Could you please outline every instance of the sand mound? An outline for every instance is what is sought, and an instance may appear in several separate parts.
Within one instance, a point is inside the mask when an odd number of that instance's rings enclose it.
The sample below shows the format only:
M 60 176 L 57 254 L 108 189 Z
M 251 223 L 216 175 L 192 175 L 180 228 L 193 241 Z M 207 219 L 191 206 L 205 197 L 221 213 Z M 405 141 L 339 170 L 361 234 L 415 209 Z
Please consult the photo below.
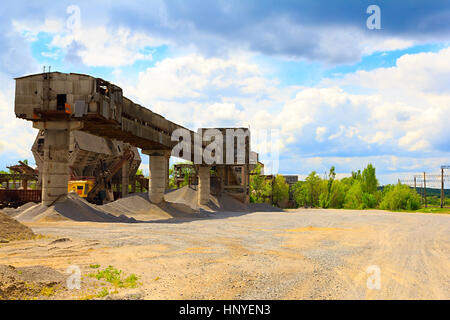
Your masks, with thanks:
M 30 228 L 20 223 L 13 218 L 7 215 L 0 211 L 0 241 L 24 240 L 33 238 L 34 234 Z
M 36 266 L 16 268 L 9 265 L 0 265 L 0 299 L 28 299 L 41 296 L 46 295 L 58 288 L 62 288 L 66 277 L 62 274 L 51 268 L 44 266 Z

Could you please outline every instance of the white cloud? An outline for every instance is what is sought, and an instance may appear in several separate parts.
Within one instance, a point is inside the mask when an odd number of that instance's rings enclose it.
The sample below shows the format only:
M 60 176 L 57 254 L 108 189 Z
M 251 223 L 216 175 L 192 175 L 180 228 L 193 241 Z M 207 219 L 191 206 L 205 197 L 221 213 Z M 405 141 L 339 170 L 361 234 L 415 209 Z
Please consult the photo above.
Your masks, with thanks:
M 24 120 L 19 119 L 15 117 L 14 108 L 14 92 L 13 81 L 9 81 L 0 75 L 0 83 L 2 83 L 2 88 L 0 91 L 0 119 L 2 119 L 0 123 L 0 155 L 3 160 L 17 158 L 9 164 L 14 164 L 19 159 L 27 159 L 34 163 L 34 159 L 31 152 L 31 146 L 37 134 L 37 130 L 33 129 L 31 123 Z
M 320 142 L 324 141 L 324 136 L 327 131 L 327 128 L 325 127 L 317 127 L 316 130 L 316 139 L 319 143 Z
M 121 27 L 92 26 L 82 23 L 80 28 L 69 30 L 66 26 L 64 20 L 51 20 L 47 19 L 43 22 L 30 21 L 13 21 L 14 30 L 19 31 L 28 41 L 35 41 L 38 32 L 51 33 L 53 37 L 48 49 L 56 48 L 66 53 L 66 57 L 78 56 L 85 65 L 90 66 L 103 67 L 101 66 L 116 67 L 131 65 L 136 61 L 141 60 L 152 60 L 152 52 L 147 48 L 164 44 L 162 40 L 142 32 L 132 32 L 129 28 Z
M 247 59 L 232 57 L 227 59 L 207 58 L 194 55 L 165 59 L 140 74 L 138 84 L 134 86 L 123 85 L 125 96 L 130 94 L 144 105 L 190 128 L 221 126 L 245 126 L 249 124 L 251 129 L 279 129 L 280 135 L 279 145 L 283 152 L 292 152 L 293 148 L 298 152 L 304 150 L 309 154 L 345 153 L 350 154 L 376 153 L 397 154 L 415 152 L 438 152 L 435 146 L 445 131 L 444 119 L 450 108 L 449 98 L 450 90 L 440 82 L 450 83 L 446 79 L 450 71 L 450 49 L 444 49 L 439 52 L 401 56 L 394 67 L 363 71 L 347 75 L 340 79 L 324 80 L 318 87 L 302 88 L 294 87 L 280 88 L 276 79 L 267 79 L 260 66 Z M 349 87 L 370 89 L 369 93 L 350 93 L 343 89 Z M 323 142 L 322 150 L 311 144 L 312 140 Z

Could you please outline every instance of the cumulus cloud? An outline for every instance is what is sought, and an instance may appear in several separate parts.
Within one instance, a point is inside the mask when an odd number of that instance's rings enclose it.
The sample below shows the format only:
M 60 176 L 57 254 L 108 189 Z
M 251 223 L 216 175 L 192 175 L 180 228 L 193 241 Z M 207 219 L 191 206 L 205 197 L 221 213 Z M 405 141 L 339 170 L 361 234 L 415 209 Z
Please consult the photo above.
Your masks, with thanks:
M 289 87 L 285 90 L 277 88 L 278 80 L 266 78 L 259 66 L 241 57 L 225 59 L 219 58 L 207 58 L 194 54 L 175 58 L 168 58 L 161 61 L 139 74 L 138 81 L 136 86 L 129 85 L 125 79 L 118 79 L 124 90 L 124 94 L 157 112 L 186 126 L 193 127 L 232 126 L 246 126 L 250 123 L 264 127 L 272 121 L 271 113 L 285 100 L 294 89 Z M 250 119 L 261 119 L 257 122 L 250 121 Z
M 0 119 L 2 119 L 0 123 L 0 156 L 3 161 L 9 161 L 9 164 L 15 164 L 18 159 L 28 159 L 34 163 L 31 151 L 31 146 L 37 134 L 37 130 L 33 129 L 30 122 L 16 118 L 14 112 L 14 89 L 13 82 L 7 81 L 2 77 L 0 77 L 0 82 L 4 85 L 0 92 Z
M 30 41 L 35 41 L 39 33 L 47 33 L 52 35 L 52 40 L 49 45 L 49 49 L 57 49 L 65 53 L 66 61 L 76 63 L 82 63 L 87 66 L 106 67 L 117 67 L 131 65 L 135 62 L 141 60 L 152 60 L 152 53 L 149 47 L 156 46 L 163 44 L 162 40 L 157 39 L 142 32 L 132 32 L 129 28 L 120 26 L 114 27 L 109 27 L 105 25 L 92 25 L 88 23 L 81 23 L 79 27 L 75 28 L 68 28 L 64 19 L 45 19 L 42 23 L 34 20 L 28 21 L 13 20 L 14 30 L 22 34 L 24 38 Z
M 424 1 L 411 3 L 403 1 L 380 3 L 382 20 L 382 29 L 373 31 L 366 28 L 367 8 L 371 3 L 363 1 L 347 3 L 328 1 L 291 1 L 278 3 L 255 1 L 234 2 L 224 5 L 221 1 L 205 3 L 199 0 L 186 3 L 182 1 L 173 1 L 167 2 L 155 1 L 152 6 L 146 6 L 141 2 L 135 3 L 132 7 L 116 4 L 111 6 L 110 13 L 116 20 L 125 25 L 131 25 L 162 37 L 181 47 L 189 48 L 194 47 L 204 56 L 225 56 L 227 52 L 239 49 L 248 50 L 262 54 L 317 61 L 332 64 L 352 63 L 373 52 L 403 49 L 419 43 L 434 41 L 449 41 L 449 25 L 445 23 L 449 14 L 448 5 L 443 1 L 435 1 L 431 7 Z
M 450 73 L 450 49 L 443 49 L 439 52 L 401 56 L 394 67 L 354 73 L 338 79 L 324 80 L 318 87 L 281 87 L 276 79 L 268 79 L 260 66 L 247 59 L 205 58 L 196 54 L 163 60 L 140 74 L 137 86 L 123 85 L 125 95 L 130 95 L 149 108 L 191 128 L 221 126 L 250 126 L 251 130 L 266 129 L 278 129 L 280 134 L 279 145 L 282 149 L 282 157 L 304 157 L 310 159 L 333 158 L 345 159 L 356 156 L 368 161 L 374 157 L 383 157 L 383 161 L 377 161 L 385 168 L 402 168 L 406 159 L 449 151 L 440 147 L 448 129 L 442 120 L 450 107 L 450 90 L 441 84 Z M 300 161 L 288 164 L 302 171 L 305 167 Z

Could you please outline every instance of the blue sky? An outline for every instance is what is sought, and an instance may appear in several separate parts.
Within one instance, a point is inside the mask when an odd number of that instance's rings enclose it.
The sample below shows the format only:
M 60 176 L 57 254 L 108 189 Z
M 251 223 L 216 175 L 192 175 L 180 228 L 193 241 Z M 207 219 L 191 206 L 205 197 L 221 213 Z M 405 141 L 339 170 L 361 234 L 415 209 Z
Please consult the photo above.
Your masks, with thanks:
M 125 95 L 174 121 L 191 128 L 219 126 L 250 126 L 252 132 L 276 130 L 279 134 L 280 173 L 305 175 L 312 170 L 322 173 L 334 164 L 338 173 L 344 175 L 373 163 L 383 185 L 422 171 L 436 172 L 441 164 L 450 163 L 450 130 L 446 124 L 450 108 L 450 6 L 447 1 L 373 1 L 181 1 L 59 1 L 16 1 L 1 5 L 0 12 L 0 130 L 0 169 L 26 158 L 33 162 L 30 148 L 36 133 L 31 124 L 14 118 L 14 77 L 42 71 L 42 67 L 50 65 L 54 71 L 86 73 L 107 79 L 121 86 Z M 381 16 L 381 29 L 369 30 L 366 25 L 368 5 L 379 5 Z M 148 160 L 143 157 L 143 167 L 147 168 Z M 261 147 L 255 141 L 254 149 Z

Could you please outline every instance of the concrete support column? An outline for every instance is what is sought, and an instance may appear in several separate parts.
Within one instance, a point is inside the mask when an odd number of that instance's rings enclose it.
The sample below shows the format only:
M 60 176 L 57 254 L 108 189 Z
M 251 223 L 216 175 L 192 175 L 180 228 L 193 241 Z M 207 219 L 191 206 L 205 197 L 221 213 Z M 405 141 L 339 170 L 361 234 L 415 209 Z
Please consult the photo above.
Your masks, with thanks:
M 210 190 L 210 167 L 208 166 L 200 166 L 198 170 L 198 204 L 201 205 L 205 205 L 209 202 Z
M 170 164 L 169 159 L 170 161 L 170 154 L 165 156 L 165 189 L 168 190 L 169 188 L 169 178 Z
M 128 195 L 129 193 L 129 163 L 127 162 L 125 162 L 122 167 L 122 197 L 124 197 Z
M 226 176 L 225 178 L 226 171 L 224 166 L 217 166 L 217 176 L 219 177 L 220 181 L 220 192 L 222 192 L 224 188 L 225 180 L 226 182 Z
M 149 194 L 149 200 L 153 203 L 158 204 L 164 201 L 164 194 L 166 187 L 166 159 L 169 154 L 170 156 L 170 150 L 142 150 L 143 153 L 149 155 L 149 186 L 148 190 Z
M 68 129 L 45 129 L 44 134 L 45 138 L 44 149 L 44 159 L 42 177 L 42 203 L 47 206 L 52 204 L 56 200 L 61 198 L 68 193 L 69 169 L 68 165 L 69 151 L 69 141 L 70 131 Z

